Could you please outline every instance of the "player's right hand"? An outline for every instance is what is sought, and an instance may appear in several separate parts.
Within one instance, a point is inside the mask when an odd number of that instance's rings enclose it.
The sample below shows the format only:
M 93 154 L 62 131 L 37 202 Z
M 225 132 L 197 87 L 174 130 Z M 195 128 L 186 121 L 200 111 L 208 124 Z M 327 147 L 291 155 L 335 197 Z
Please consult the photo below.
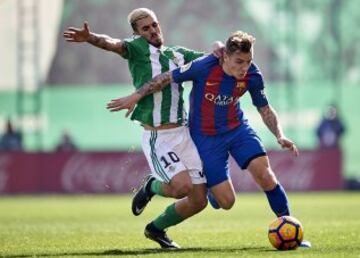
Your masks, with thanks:
M 67 42 L 76 42 L 80 43 L 81 42 L 85 42 L 89 40 L 90 36 L 90 29 L 88 24 L 89 23 L 85 21 L 83 27 L 83 28 L 79 29 L 81 28 L 70 27 L 65 31 L 64 31 L 63 36 Z
M 277 138 L 277 140 L 280 145 L 283 149 L 287 149 L 291 151 L 295 156 L 298 156 L 299 154 L 298 148 L 296 146 L 294 142 L 293 142 L 289 139 L 284 136 Z
M 218 58 L 221 59 L 223 57 L 224 51 L 225 46 L 224 46 L 223 42 L 219 41 L 215 41 L 212 45 L 212 54 Z
M 141 96 L 137 93 L 135 93 L 128 96 L 116 99 L 114 99 L 107 103 L 107 107 L 106 108 L 112 112 L 116 112 L 121 110 L 126 109 L 128 110 L 125 116 L 126 117 L 128 117 L 133 111 L 137 103 L 141 98 Z

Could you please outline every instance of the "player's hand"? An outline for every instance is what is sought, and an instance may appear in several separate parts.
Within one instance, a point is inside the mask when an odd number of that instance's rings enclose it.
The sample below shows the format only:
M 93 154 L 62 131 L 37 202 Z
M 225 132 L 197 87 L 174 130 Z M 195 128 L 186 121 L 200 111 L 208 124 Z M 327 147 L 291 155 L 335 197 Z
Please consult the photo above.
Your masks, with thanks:
M 78 42 L 76 43 L 84 42 L 88 41 L 90 37 L 90 29 L 88 24 L 89 23 L 85 21 L 82 29 L 78 28 L 70 27 L 63 33 L 63 37 L 64 37 L 66 41 L 71 42 Z
M 128 117 L 133 111 L 137 103 L 140 99 L 141 97 L 139 94 L 135 93 L 131 95 L 129 95 L 129 96 L 111 100 L 111 101 L 107 103 L 107 109 L 111 111 L 112 112 L 116 112 L 121 110 L 126 109 L 128 110 L 125 116 L 126 117 Z
M 288 149 L 292 152 L 293 152 L 295 156 L 298 156 L 299 154 L 299 152 L 296 146 L 292 141 L 287 138 L 283 136 L 284 137 L 281 137 L 277 138 L 278 143 L 280 144 L 283 149 Z
M 224 46 L 223 42 L 219 41 L 215 41 L 212 45 L 212 54 L 218 58 L 222 58 L 224 53 Z

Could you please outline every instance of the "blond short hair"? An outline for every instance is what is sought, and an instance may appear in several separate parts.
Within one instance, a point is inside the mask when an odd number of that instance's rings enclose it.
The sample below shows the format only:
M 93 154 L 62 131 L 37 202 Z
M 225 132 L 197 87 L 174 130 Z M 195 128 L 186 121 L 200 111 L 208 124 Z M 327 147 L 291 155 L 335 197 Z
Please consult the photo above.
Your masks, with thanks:
M 137 31 L 136 22 L 139 20 L 150 16 L 157 20 L 157 18 L 154 12 L 151 10 L 147 8 L 137 8 L 130 12 L 128 16 L 128 23 L 130 24 L 134 31 Z

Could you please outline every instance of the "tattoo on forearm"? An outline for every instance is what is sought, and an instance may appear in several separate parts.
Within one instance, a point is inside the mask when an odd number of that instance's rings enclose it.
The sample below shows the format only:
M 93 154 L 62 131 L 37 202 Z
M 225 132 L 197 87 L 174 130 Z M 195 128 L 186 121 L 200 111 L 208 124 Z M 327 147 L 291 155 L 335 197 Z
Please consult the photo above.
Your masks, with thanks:
M 263 120 L 266 125 L 273 134 L 277 137 L 278 137 L 282 134 L 282 130 L 279 123 L 277 115 L 275 111 L 270 105 L 263 107 L 258 109 L 259 113 L 260 113 Z
M 140 88 L 137 91 L 137 93 L 141 95 L 141 97 L 148 95 L 161 90 L 165 87 L 172 82 L 172 77 L 171 72 L 165 72 L 165 73 L 157 75 L 151 80 L 146 83 Z
M 101 35 L 92 33 L 88 41 L 91 44 L 97 47 L 101 48 L 105 50 L 116 52 L 120 54 L 124 51 L 123 46 L 119 43 L 122 42 L 118 39 L 114 39 L 106 35 Z
M 103 35 L 93 34 L 89 36 L 91 37 L 90 38 L 88 42 L 93 45 L 100 48 L 105 49 L 106 49 L 107 42 L 106 41 L 106 36 Z

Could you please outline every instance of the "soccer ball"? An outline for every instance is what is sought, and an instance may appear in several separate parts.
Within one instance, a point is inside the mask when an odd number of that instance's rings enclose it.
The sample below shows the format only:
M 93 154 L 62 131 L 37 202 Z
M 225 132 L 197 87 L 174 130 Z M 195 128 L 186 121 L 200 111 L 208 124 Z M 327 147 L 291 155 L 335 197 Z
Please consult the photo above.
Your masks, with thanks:
M 295 249 L 299 246 L 303 239 L 303 228 L 300 222 L 296 218 L 289 216 L 283 216 L 278 218 L 271 222 L 268 232 L 268 237 L 270 242 L 276 249 L 281 250 L 291 250 Z

